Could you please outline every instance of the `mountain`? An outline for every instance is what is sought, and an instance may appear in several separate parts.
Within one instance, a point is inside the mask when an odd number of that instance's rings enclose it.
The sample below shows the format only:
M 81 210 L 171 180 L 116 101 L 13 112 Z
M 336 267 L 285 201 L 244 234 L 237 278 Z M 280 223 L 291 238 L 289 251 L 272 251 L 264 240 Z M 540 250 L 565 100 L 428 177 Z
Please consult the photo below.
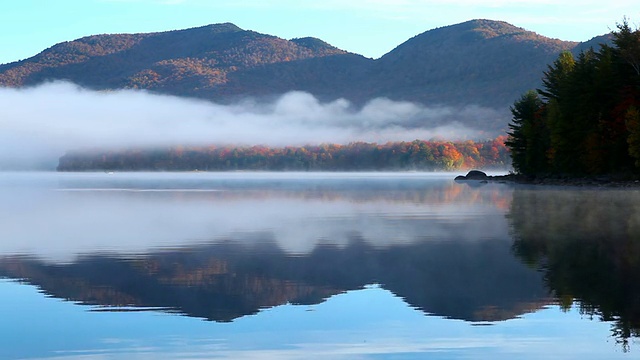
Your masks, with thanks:
M 68 80 L 89 88 L 101 90 L 126 88 L 145 89 L 159 93 L 204 98 L 219 102 L 228 102 L 249 96 L 269 98 L 292 90 L 308 91 L 323 100 L 343 98 L 362 104 L 376 97 L 387 97 L 394 100 L 412 101 L 429 105 L 477 105 L 500 110 L 505 116 L 490 124 L 470 124 L 492 130 L 504 129 L 509 119 L 508 107 L 524 92 L 540 86 L 542 71 L 564 50 L 580 50 L 607 40 L 606 36 L 586 43 L 569 42 L 545 37 L 501 21 L 473 20 L 464 23 L 430 30 L 410 39 L 379 59 L 371 59 L 339 49 L 319 39 L 310 37 L 289 40 L 242 29 L 230 23 L 212 25 L 183 30 L 143 34 L 96 35 L 58 44 L 28 59 L 0 66 L 0 86 L 18 87 L 34 85 L 51 80 Z
M 426 103 L 440 103 L 462 105 L 471 102 L 480 105 L 495 107 L 503 107 L 509 105 L 522 93 L 539 85 L 542 72 L 563 50 L 570 50 L 579 44 L 554 39 L 550 39 L 503 22 L 484 20 L 476 20 L 436 29 L 417 35 L 399 46 L 375 63 L 381 76 L 377 80 L 376 94 L 396 99 L 410 100 Z
M 136 88 L 182 96 L 197 96 L 216 99 L 248 93 L 261 93 L 262 91 L 252 89 L 250 84 L 240 88 L 232 78 L 237 73 L 263 65 L 330 56 L 353 56 L 317 39 L 307 38 L 289 41 L 271 36 L 243 30 L 229 23 L 168 32 L 143 34 L 96 35 L 58 44 L 29 59 L 0 66 L 0 84 L 6 86 L 30 86 L 50 80 L 67 80 L 89 88 L 102 89 Z

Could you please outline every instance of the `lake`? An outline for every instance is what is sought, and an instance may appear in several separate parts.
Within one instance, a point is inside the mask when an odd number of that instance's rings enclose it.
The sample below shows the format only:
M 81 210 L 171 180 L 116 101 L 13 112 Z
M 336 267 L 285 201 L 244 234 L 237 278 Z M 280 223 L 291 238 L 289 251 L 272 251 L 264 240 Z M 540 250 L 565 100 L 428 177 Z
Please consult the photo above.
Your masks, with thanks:
M 640 323 L 640 190 L 542 187 L 502 184 L 456 183 L 448 173 L 8 173 L 0 174 L 0 332 L 0 359 L 34 358 L 81 359 L 123 358 L 338 359 L 442 359 L 637 358 Z

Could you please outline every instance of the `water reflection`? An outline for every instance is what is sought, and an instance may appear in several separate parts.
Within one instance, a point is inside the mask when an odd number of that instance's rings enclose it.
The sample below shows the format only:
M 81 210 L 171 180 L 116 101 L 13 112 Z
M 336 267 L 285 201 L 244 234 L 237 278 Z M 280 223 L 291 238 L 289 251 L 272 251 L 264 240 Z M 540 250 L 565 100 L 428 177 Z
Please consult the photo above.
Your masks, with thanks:
M 474 187 L 452 182 L 449 175 L 402 174 L 16 174 L 0 178 L 0 276 L 32 284 L 50 296 L 88 305 L 95 311 L 164 311 L 219 322 L 235 322 L 248 315 L 285 304 L 319 304 L 339 293 L 351 297 L 354 291 L 373 283 L 405 300 L 407 306 L 427 314 L 482 324 L 512 319 L 557 303 L 567 309 L 577 300 L 581 313 L 613 322 L 614 335 L 626 348 L 629 337 L 638 336 L 640 325 L 640 293 L 636 285 L 640 279 L 640 191 L 628 190 L 585 190 L 512 187 L 496 184 Z
M 5 215 L 0 237 L 15 240 L 1 245 L 0 275 L 35 284 L 50 295 L 90 305 L 162 309 L 217 321 L 228 321 L 284 303 L 317 304 L 329 296 L 376 283 L 405 299 L 411 306 L 430 314 L 471 321 L 493 321 L 513 318 L 549 303 L 539 273 L 523 265 L 510 254 L 511 242 L 504 215 L 509 203 L 510 192 L 499 186 L 475 189 L 423 175 L 398 179 L 393 175 L 318 175 L 314 177 L 246 176 L 122 175 L 113 176 L 89 174 L 72 177 L 58 177 L 52 191 L 43 191 L 32 206 L 18 190 L 7 194 L 23 208 L 0 206 Z
M 640 190 L 562 190 L 521 189 L 514 192 L 508 219 L 514 231 L 513 251 L 522 261 L 543 272 L 545 285 L 550 289 L 563 307 L 568 309 L 574 301 L 578 302 L 582 313 L 607 321 L 612 321 L 613 336 L 628 349 L 628 338 L 640 336 L 640 245 Z
M 52 264 L 22 257 L 4 259 L 0 264 L 0 275 L 23 280 L 38 286 L 49 295 L 93 305 L 162 308 L 188 315 L 219 321 L 226 321 L 257 312 L 262 308 L 285 304 L 317 304 L 332 295 L 376 283 L 402 297 L 412 306 L 431 314 L 472 321 L 492 321 L 508 319 L 539 308 L 545 303 L 547 294 L 537 273 L 526 268 L 511 257 L 505 244 L 500 241 L 466 244 L 458 242 L 432 242 L 377 249 L 361 239 L 355 238 L 345 247 L 320 246 L 304 256 L 289 256 L 273 242 L 252 246 L 241 245 L 238 238 L 228 242 L 157 253 L 131 259 L 94 255 L 80 258 L 72 263 Z
M 0 254 L 23 254 L 57 262 L 72 261 L 75 256 L 100 252 L 111 252 L 119 254 L 145 254 L 151 249 L 180 247 L 234 238 L 242 242 L 274 240 L 283 251 L 292 254 L 306 254 L 320 244 L 347 245 L 353 236 L 358 236 L 376 248 L 428 240 L 468 240 L 504 238 L 508 237 L 504 215 L 510 194 L 496 189 L 481 191 L 466 188 L 453 183 L 422 176 L 397 177 L 380 174 L 343 176 L 335 175 L 266 175 L 244 174 L 239 175 L 193 174 L 82 174 L 78 175 L 62 174 L 53 178 L 28 178 L 18 182 L 27 186 L 1 187 L 3 201 L 0 205 L 0 238 L 13 240 L 0 243 Z

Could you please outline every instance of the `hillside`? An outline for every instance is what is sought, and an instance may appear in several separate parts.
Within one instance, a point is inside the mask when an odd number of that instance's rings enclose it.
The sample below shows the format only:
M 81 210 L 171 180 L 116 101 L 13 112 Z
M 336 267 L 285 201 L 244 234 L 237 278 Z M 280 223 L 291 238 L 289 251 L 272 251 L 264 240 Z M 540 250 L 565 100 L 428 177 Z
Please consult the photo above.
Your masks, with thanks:
M 484 20 L 475 20 L 425 32 L 405 42 L 377 61 L 376 65 L 382 75 L 377 81 L 376 95 L 428 103 L 441 103 L 463 105 L 470 100 L 476 104 L 494 107 L 508 106 L 522 92 L 539 86 L 539 79 L 547 64 L 553 61 L 561 51 L 573 49 L 578 43 L 550 39 L 503 22 Z
M 541 72 L 564 50 L 579 50 L 606 41 L 606 37 L 595 38 L 585 44 L 551 39 L 503 22 L 487 20 L 473 20 L 468 22 L 427 31 L 410 39 L 379 59 L 374 60 L 336 48 L 319 39 L 310 37 L 288 40 L 241 29 L 232 24 L 218 24 L 183 30 L 144 34 L 96 35 L 58 44 L 31 58 L 0 66 L 0 86 L 18 87 L 34 85 L 50 80 L 68 80 L 83 86 L 99 90 L 129 88 L 146 89 L 158 93 L 205 98 L 218 102 L 228 102 L 248 96 L 269 98 L 293 90 L 307 91 L 326 101 L 342 97 L 361 105 L 376 96 L 416 102 L 428 105 L 478 105 L 499 110 L 504 116 L 489 123 L 467 124 L 471 126 L 497 132 L 505 129 L 510 116 L 507 108 L 525 91 L 540 86 Z
M 97 35 L 58 44 L 29 59 L 0 66 L 0 85 L 16 87 L 33 85 L 50 80 L 68 80 L 83 86 L 96 89 L 136 88 L 182 96 L 197 96 L 218 99 L 240 94 L 264 93 L 258 89 L 253 89 L 251 84 L 239 88 L 231 78 L 237 73 L 266 64 L 281 63 L 327 56 L 348 55 L 347 53 L 317 39 L 308 38 L 289 41 L 271 36 L 243 30 L 232 24 L 216 24 L 197 28 L 159 33 L 137 34 Z

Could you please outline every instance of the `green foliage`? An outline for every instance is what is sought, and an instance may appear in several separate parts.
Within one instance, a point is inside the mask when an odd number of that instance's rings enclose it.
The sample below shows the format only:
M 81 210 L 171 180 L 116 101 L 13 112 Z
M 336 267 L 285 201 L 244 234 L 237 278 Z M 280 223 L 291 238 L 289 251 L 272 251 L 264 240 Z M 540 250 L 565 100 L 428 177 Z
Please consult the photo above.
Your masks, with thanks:
M 542 97 L 537 116 L 519 111 L 514 111 L 510 134 L 511 140 L 506 144 L 511 148 L 514 167 L 517 172 L 528 175 L 554 174 L 578 175 L 640 172 L 640 163 L 636 160 L 640 157 L 638 127 L 634 111 L 640 104 L 640 74 L 637 70 L 640 63 L 640 30 L 631 30 L 625 20 L 613 35 L 614 46 L 603 45 L 597 52 L 591 49 L 581 52 L 576 59 L 568 52 L 561 53 L 556 61 L 549 66 L 542 79 L 543 87 L 537 91 Z M 528 93 L 513 106 L 515 110 L 527 106 L 526 102 L 533 104 L 532 94 Z
M 627 110 L 625 118 L 625 123 L 629 133 L 627 140 L 629 148 L 629 154 L 635 159 L 635 163 L 636 167 L 640 167 L 640 111 L 634 106 L 630 106 Z
M 635 75 L 640 76 L 640 32 L 631 29 L 626 19 L 624 19 L 623 23 L 617 25 L 618 31 L 614 33 L 614 42 L 619 52 L 620 57 L 631 66 Z
M 567 84 L 567 78 L 575 66 L 575 62 L 572 54 L 567 51 L 562 51 L 557 60 L 555 60 L 553 64 L 548 66 L 548 70 L 544 72 L 544 76 L 542 82 L 545 90 L 538 90 L 539 93 L 547 99 L 558 99 L 562 93 L 562 91 Z
M 515 170 L 521 173 L 537 173 L 546 171 L 546 143 L 542 143 L 546 137 L 546 126 L 541 118 L 542 102 L 538 95 L 533 91 L 529 91 L 518 100 L 511 109 L 513 116 L 512 122 L 509 126 L 511 131 L 508 133 L 509 137 L 505 144 L 510 150 Z
M 202 171 L 254 170 L 267 171 L 361 171 L 386 170 L 451 170 L 465 168 L 498 167 L 503 168 L 508 166 L 509 155 L 504 144 L 504 136 L 493 140 L 481 142 L 466 141 L 457 143 L 424 141 L 418 140 L 410 142 L 392 142 L 384 144 L 357 142 L 346 145 L 328 144 L 298 147 L 271 148 L 264 146 L 240 147 L 179 147 L 161 150 L 133 150 L 114 152 L 77 152 L 67 154 L 60 159 L 58 171 L 129 170 Z

